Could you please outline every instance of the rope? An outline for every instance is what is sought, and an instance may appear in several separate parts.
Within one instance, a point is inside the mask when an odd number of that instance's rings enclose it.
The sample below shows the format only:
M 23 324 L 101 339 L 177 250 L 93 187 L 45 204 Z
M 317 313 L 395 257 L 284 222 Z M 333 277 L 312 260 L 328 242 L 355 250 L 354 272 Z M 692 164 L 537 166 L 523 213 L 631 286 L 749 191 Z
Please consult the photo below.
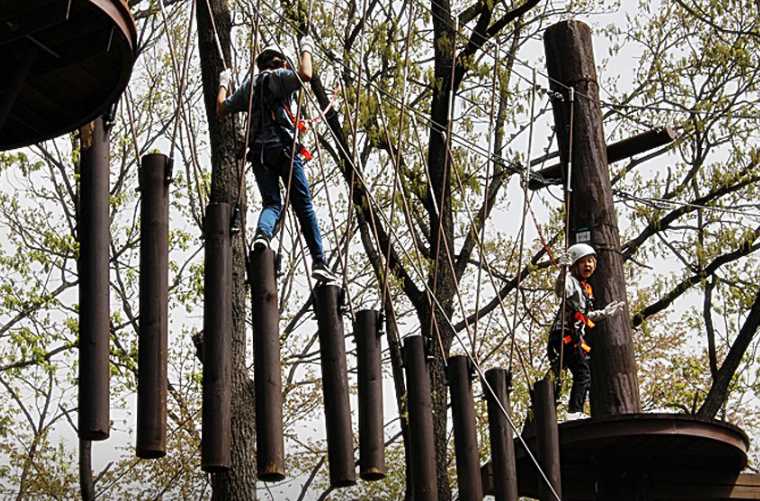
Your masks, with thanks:
M 520 285 L 522 279 L 521 270 L 523 255 L 526 215 L 529 204 L 528 184 L 530 177 L 533 135 L 533 120 L 535 116 L 535 85 L 531 97 L 530 107 L 531 123 L 528 139 L 528 148 L 525 169 L 525 173 L 522 179 L 523 189 L 523 208 L 521 216 L 521 223 L 519 232 L 520 238 L 517 266 L 517 279 L 515 289 L 515 297 L 513 315 L 512 340 L 510 348 L 509 367 L 509 372 L 512 373 L 512 367 L 516 332 Z M 537 76 L 534 71 L 533 76 L 534 83 Z
M 355 107 L 351 115 L 348 102 L 346 101 L 347 114 L 349 125 L 352 130 L 352 148 L 351 157 L 354 164 L 358 165 L 359 158 L 357 146 L 359 112 L 359 108 L 361 96 L 362 67 L 361 62 L 364 56 L 364 23 L 362 23 L 359 34 L 360 44 L 360 50 L 359 61 L 357 64 L 358 76 L 356 83 L 356 90 Z M 353 226 L 352 224 L 354 189 L 353 176 L 349 185 L 348 210 L 348 237 L 345 243 L 345 251 L 346 265 L 344 268 L 344 281 L 347 281 L 348 260 L 350 241 L 351 243 Z M 362 0 L 362 20 L 366 15 L 366 0 Z M 343 84 L 342 80 L 339 80 L 343 95 L 347 96 Z
M 402 105 L 399 111 L 398 137 L 397 142 L 398 147 L 396 151 L 394 174 L 393 189 L 391 197 L 391 211 L 390 220 L 393 221 L 395 205 L 395 200 L 397 184 L 400 184 L 399 175 L 401 164 L 401 145 L 403 136 L 404 124 L 404 112 L 406 101 L 406 88 L 408 71 L 409 55 L 409 51 L 414 15 L 414 5 L 410 3 L 410 9 L 408 27 L 406 38 L 404 59 L 401 82 L 402 82 L 402 89 L 401 93 Z M 390 257 L 391 245 L 391 241 L 389 240 L 386 252 L 385 261 L 385 266 L 383 277 L 382 294 L 383 304 L 385 301 L 388 283 L 388 269 Z M 383 119 L 383 126 L 390 149 L 392 146 L 385 121 Z M 375 94 L 378 100 L 378 106 L 382 120 L 382 110 L 379 105 L 380 101 L 379 94 Z M 392 155 L 392 149 L 388 152 Z M 401 191 L 403 193 L 403 185 Z
M 550 489 L 558 500 L 560 499 L 556 493 L 540 467 L 537 461 L 520 436 L 521 441 L 526 448 L 526 451 L 536 465 Z M 350 162 L 350 166 L 353 170 L 353 175 L 357 176 L 359 181 L 366 187 L 367 186 L 354 162 L 348 157 L 348 152 L 343 151 L 346 157 Z M 466 346 L 455 330 L 453 325 L 448 317 L 444 314 L 443 318 L 449 325 L 455 338 L 456 338 L 462 347 Z M 390 221 L 385 221 L 388 225 L 389 237 L 401 241 Z M 370 190 L 366 194 L 369 202 L 368 207 L 371 212 L 374 205 L 377 205 L 377 201 L 375 201 Z M 505 409 L 499 402 L 499 406 L 507 419 L 520 437 L 514 424 Z M 483 373 L 474 358 L 467 351 L 467 356 L 470 358 L 482 378 Z M 431 298 L 436 307 L 440 308 L 445 311 L 435 295 L 432 293 Z M 420 276 L 424 276 L 423 270 L 416 269 L 414 261 L 410 259 L 410 264 Z M 402 252 L 409 258 L 406 248 L 402 246 Z M 493 394 L 492 388 L 486 382 L 485 384 L 490 392 Z M 339 141 L 335 142 L 342 151 L 343 148 Z M 431 288 L 423 281 L 424 287 L 429 290 Z M 382 212 L 378 212 L 380 218 L 385 218 Z M 377 239 L 377 232 L 373 224 L 373 230 Z M 370 218 L 374 224 L 374 216 Z M 450 151 L 447 151 L 447 155 L 450 155 Z
M 498 68 L 498 64 L 500 52 L 500 45 L 497 45 L 494 56 L 494 66 L 492 74 L 492 89 L 490 102 L 489 119 L 489 131 L 494 131 L 495 115 L 495 101 L 497 85 Z M 486 165 L 485 184 L 483 202 L 483 208 L 487 211 L 488 198 L 489 194 L 489 186 L 491 171 L 491 162 L 487 160 Z M 480 294 L 482 267 L 478 266 L 476 284 L 475 312 L 479 312 L 480 302 Z M 494 133 L 488 133 L 488 149 L 489 155 L 493 154 L 493 149 L 495 149 Z M 477 338 L 478 327 L 479 323 L 479 316 L 476 317 L 474 324 L 474 336 Z M 485 224 L 481 225 L 480 239 L 482 242 L 485 238 Z
M 436 240 L 435 251 L 433 255 L 433 295 L 437 295 L 438 257 L 440 253 L 441 236 L 443 233 L 443 210 L 447 188 L 449 184 L 448 173 L 450 168 L 451 152 L 451 136 L 453 121 L 454 85 L 457 51 L 456 48 L 456 41 L 454 40 L 452 49 L 450 83 L 448 98 L 448 103 L 447 120 L 444 145 L 445 149 L 445 153 L 443 171 L 444 176 L 441 185 L 440 200 L 438 204 L 437 218 L 438 226 L 435 232 Z M 436 312 L 434 308 L 431 308 L 429 330 L 432 331 L 434 323 L 436 319 Z M 428 171 L 431 199 L 435 199 L 435 195 L 429 171 Z M 445 355 L 442 360 L 445 367 L 447 364 Z M 458 31 L 458 18 L 457 18 L 455 31 Z M 441 311 L 445 314 L 445 310 Z
M 210 0 L 205 0 L 211 23 L 215 41 L 219 56 L 222 62 L 225 69 L 228 69 L 229 67 L 226 62 L 219 36 L 215 21 L 215 16 L 212 9 L 210 4 Z
M 348 304 L 351 319 L 355 320 L 355 313 L 352 299 L 348 285 L 347 276 L 347 262 L 344 263 L 343 258 L 340 253 L 341 246 L 338 232 L 337 223 L 331 200 L 329 187 L 327 181 L 327 176 L 325 172 L 319 138 L 317 131 L 312 129 L 316 146 L 317 156 L 317 161 L 324 185 L 328 208 L 333 229 L 333 236 L 335 240 L 335 248 L 338 254 L 338 261 L 342 267 L 343 283 L 343 287 L 346 292 L 346 296 Z
M 571 87 L 569 93 L 570 112 L 569 113 L 569 127 L 567 171 L 565 190 L 565 256 L 569 247 L 570 233 L 570 201 L 572 189 L 571 180 L 572 175 L 573 151 L 574 101 L 574 88 Z M 566 306 L 567 302 L 566 291 L 566 287 L 568 267 L 563 265 L 561 269 L 561 284 L 562 290 L 560 319 L 562 320 L 560 326 L 559 367 L 557 373 L 557 382 L 556 387 L 561 390 L 561 385 L 564 360 L 564 331 L 566 323 Z

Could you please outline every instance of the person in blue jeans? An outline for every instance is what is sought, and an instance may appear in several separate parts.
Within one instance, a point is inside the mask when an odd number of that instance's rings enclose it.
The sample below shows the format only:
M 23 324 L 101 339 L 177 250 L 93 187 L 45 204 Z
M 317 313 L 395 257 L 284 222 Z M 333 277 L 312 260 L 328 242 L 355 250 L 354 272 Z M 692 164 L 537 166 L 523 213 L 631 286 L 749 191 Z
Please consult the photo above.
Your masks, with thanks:
M 307 178 L 304 169 L 303 147 L 298 142 L 295 121 L 291 108 L 294 96 L 303 82 L 311 80 L 313 41 L 307 36 L 301 39 L 297 71 L 291 69 L 285 55 L 275 47 L 267 47 L 256 56 L 255 63 L 259 71 L 256 75 L 249 76 L 231 96 L 227 96 L 231 78 L 230 70 L 225 70 L 219 76 L 219 89 L 217 97 L 217 115 L 222 117 L 230 113 L 246 112 L 251 104 L 248 159 L 252 164 L 254 174 L 263 202 L 263 208 L 260 214 L 254 239 L 254 249 L 268 248 L 282 213 L 282 201 L 279 183 L 281 178 L 286 187 L 290 184 L 289 202 L 293 205 L 312 258 L 312 276 L 319 281 L 331 281 L 335 279 L 325 260 L 320 231 Z M 253 88 L 252 102 L 250 93 Z

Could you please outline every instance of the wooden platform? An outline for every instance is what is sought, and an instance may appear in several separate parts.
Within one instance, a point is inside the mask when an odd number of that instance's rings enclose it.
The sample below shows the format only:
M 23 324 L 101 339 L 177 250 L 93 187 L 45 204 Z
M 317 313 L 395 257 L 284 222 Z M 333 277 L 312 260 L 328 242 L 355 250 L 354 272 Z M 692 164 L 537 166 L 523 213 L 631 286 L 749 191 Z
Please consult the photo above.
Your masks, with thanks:
M 4 1 L 0 14 L 0 60 L 6 75 L 0 82 L 0 150 L 23 146 L 54 137 L 75 129 L 106 111 L 126 87 L 134 63 L 137 38 L 135 25 L 126 5 L 120 0 L 16 0 Z
M 563 501 L 592 501 L 602 479 L 616 479 L 612 483 L 622 489 L 642 491 L 653 501 L 680 500 L 760 500 L 760 476 L 740 474 L 747 464 L 748 437 L 742 430 L 725 422 L 702 420 L 693 416 L 664 414 L 636 414 L 597 419 L 590 419 L 561 423 L 559 429 L 561 457 Z M 537 495 L 537 471 L 517 439 L 515 445 L 518 468 L 518 484 L 520 495 L 533 497 Z M 490 468 L 490 463 L 483 469 L 487 492 L 492 492 L 493 484 L 489 476 Z M 530 448 L 535 451 L 535 437 L 530 429 L 522 434 Z

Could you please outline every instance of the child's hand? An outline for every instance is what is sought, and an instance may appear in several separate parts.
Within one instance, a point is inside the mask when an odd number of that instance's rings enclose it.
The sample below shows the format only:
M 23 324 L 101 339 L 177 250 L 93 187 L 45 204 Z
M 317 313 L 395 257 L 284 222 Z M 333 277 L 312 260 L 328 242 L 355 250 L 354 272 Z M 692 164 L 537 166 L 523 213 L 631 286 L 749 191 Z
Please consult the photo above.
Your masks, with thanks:
M 559 250 L 556 255 L 556 262 L 558 266 L 566 266 L 566 267 L 571 265 L 571 258 L 569 254 L 566 250 Z
M 611 317 L 619 312 L 625 305 L 624 301 L 613 301 L 607 305 L 604 309 L 592 311 L 587 315 L 589 319 L 593 321 L 597 321 Z
M 620 311 L 625 305 L 625 301 L 613 301 L 607 305 L 604 309 L 605 314 L 606 318 L 612 317 Z

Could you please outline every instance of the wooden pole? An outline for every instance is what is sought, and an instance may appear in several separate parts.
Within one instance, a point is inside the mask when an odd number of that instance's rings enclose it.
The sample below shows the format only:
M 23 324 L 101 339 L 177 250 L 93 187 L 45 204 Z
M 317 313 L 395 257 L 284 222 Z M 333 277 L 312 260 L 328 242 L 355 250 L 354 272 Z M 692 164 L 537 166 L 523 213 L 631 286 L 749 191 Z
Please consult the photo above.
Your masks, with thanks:
M 560 499 L 562 499 L 559 437 L 559 431 L 556 416 L 556 411 L 554 399 L 553 381 L 546 378 L 534 383 L 534 406 L 537 452 L 536 456 L 546 476 Z M 539 473 L 538 478 L 539 501 L 557 501 L 557 499 L 548 487 L 544 478 Z
M 338 285 L 321 284 L 314 288 L 314 302 L 317 315 L 322 373 L 323 399 L 326 422 L 330 484 L 334 487 L 344 487 L 356 484 L 356 475 L 353 451 L 353 440 L 350 405 L 348 390 L 347 365 L 343 324 L 338 301 L 341 289 Z
M 232 257 L 230 237 L 230 204 L 221 202 L 211 202 L 206 209 L 205 246 L 204 309 L 203 366 L 202 444 L 202 470 L 209 472 L 219 472 L 228 470 L 231 466 L 231 340 L 232 318 Z
M 165 455 L 167 434 L 166 427 L 167 408 L 168 312 L 168 235 L 169 203 L 168 191 L 170 166 L 168 157 L 162 154 L 149 154 L 142 158 L 139 174 L 141 196 L 140 245 L 140 275 L 139 279 L 140 297 L 138 351 L 137 425 L 136 455 L 142 458 L 157 458 Z
M 495 393 L 495 397 L 489 392 L 485 391 L 488 408 L 489 435 L 491 447 L 492 469 L 492 474 L 494 486 L 494 493 L 496 501 L 517 501 L 518 497 L 516 465 L 512 428 L 496 402 L 498 399 L 504 409 L 510 412 L 510 406 L 508 389 L 509 379 L 509 372 L 504 369 L 495 368 L 486 371 L 485 376 L 486 380 Z
M 483 491 L 481 478 L 474 406 L 471 379 L 471 367 L 469 359 L 465 356 L 457 355 L 449 358 L 447 374 L 451 397 L 452 415 L 452 424 L 454 432 L 458 490 L 459 499 L 465 500 L 480 501 L 483 497 Z
M 384 434 L 381 350 L 380 338 L 382 317 L 377 310 L 364 309 L 357 312 L 354 330 L 357 349 L 357 363 L 359 400 L 359 423 L 360 477 L 364 480 L 377 480 L 385 478 Z
M 572 160 L 570 204 L 570 243 L 587 242 L 594 247 L 598 255 L 597 271 L 590 280 L 598 306 L 604 306 L 615 300 L 626 301 L 626 289 L 617 220 L 613 204 L 608 167 L 590 28 L 579 21 L 565 21 L 547 28 L 544 39 L 551 90 L 564 96 L 564 100 L 553 99 L 553 105 L 561 162 L 566 169 L 568 162 L 568 153 L 572 142 Z M 637 374 L 627 305 L 623 312 L 598 323 L 592 332 L 593 340 L 591 407 L 592 416 L 597 417 L 640 412 L 640 402 Z M 569 102 L 568 85 L 575 89 L 573 103 Z M 573 128 L 570 132 L 570 107 L 573 111 Z
M 106 128 L 101 117 L 80 129 L 81 148 L 80 195 L 78 234 L 80 243 L 79 270 L 80 275 L 79 294 L 79 352 L 80 356 L 79 373 L 79 438 L 89 440 L 103 440 L 109 437 L 110 429 L 110 414 L 109 409 L 110 387 L 109 345 L 110 341 L 110 312 L 109 267 L 110 245 L 109 176 L 109 148 Z
M 279 315 L 274 253 L 271 249 L 256 250 L 249 253 L 249 277 L 252 293 L 254 380 L 255 389 L 257 460 L 257 476 L 262 481 L 282 481 L 285 477 L 283 423 L 282 383 L 279 328 Z
M 418 501 L 434 501 L 438 499 L 436 468 L 436 454 L 434 440 L 431 388 L 429 375 L 425 357 L 423 336 L 409 336 L 404 339 L 403 353 L 408 392 L 407 396 L 412 455 L 411 469 L 413 484 L 413 500 Z

